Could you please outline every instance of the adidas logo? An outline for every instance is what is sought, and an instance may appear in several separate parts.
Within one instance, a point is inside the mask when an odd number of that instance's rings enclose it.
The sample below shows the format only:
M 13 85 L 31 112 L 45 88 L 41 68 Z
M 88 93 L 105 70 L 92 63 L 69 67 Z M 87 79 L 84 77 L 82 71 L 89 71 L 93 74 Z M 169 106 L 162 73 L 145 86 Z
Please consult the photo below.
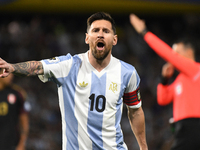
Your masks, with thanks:
M 89 83 L 85 83 L 83 80 L 83 82 L 78 84 L 82 87 L 86 87 L 88 84 Z

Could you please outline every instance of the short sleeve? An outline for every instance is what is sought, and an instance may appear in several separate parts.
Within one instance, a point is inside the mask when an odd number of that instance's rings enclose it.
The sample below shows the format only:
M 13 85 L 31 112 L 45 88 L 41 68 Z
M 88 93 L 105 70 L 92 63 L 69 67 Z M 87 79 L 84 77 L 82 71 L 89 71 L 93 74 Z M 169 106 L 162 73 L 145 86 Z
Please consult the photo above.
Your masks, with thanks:
M 57 78 L 63 77 L 67 76 L 70 70 L 72 63 L 72 61 L 73 57 L 69 54 L 68 54 L 64 56 L 54 57 L 50 59 L 47 59 L 41 60 L 43 66 L 44 72 L 44 74 L 38 76 L 41 81 L 46 82 L 51 80 L 56 81 Z
M 136 70 L 134 70 L 132 75 L 130 79 L 127 87 L 123 96 L 123 100 L 125 104 L 131 108 L 137 108 L 141 107 L 141 97 L 139 83 L 140 85 L 140 78 Z

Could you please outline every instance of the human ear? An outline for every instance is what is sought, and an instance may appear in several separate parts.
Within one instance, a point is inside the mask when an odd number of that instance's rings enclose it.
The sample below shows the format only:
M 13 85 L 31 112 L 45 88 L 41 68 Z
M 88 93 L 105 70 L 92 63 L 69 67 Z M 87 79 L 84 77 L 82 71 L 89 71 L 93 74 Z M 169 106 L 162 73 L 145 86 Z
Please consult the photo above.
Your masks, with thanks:
M 117 35 L 114 35 L 113 41 L 113 45 L 116 45 L 118 40 L 118 39 Z
M 88 44 L 89 44 L 88 39 L 88 35 L 89 34 L 85 33 L 86 37 L 85 35 L 85 43 Z
M 185 52 L 187 52 L 187 56 L 192 59 L 194 59 L 195 58 L 194 53 L 194 51 L 190 48 Z

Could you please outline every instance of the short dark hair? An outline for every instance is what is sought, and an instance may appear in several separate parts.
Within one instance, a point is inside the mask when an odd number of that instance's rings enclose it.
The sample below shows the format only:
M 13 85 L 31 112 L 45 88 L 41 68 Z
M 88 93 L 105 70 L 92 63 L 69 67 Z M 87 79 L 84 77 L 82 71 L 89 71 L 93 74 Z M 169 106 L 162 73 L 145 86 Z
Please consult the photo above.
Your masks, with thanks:
M 187 37 L 185 36 L 183 37 L 178 39 L 175 43 L 177 44 L 178 43 L 182 43 L 183 44 L 185 48 L 191 48 L 193 51 L 195 55 L 195 53 L 197 48 L 197 44 L 195 39 L 191 37 Z
M 116 34 L 116 30 L 115 23 L 114 19 L 110 16 L 110 14 L 103 12 L 98 12 L 90 16 L 87 20 L 87 33 L 89 31 L 89 27 L 90 28 L 92 23 L 97 20 L 106 20 L 110 22 L 112 26 L 112 31 L 113 29 L 114 34 Z

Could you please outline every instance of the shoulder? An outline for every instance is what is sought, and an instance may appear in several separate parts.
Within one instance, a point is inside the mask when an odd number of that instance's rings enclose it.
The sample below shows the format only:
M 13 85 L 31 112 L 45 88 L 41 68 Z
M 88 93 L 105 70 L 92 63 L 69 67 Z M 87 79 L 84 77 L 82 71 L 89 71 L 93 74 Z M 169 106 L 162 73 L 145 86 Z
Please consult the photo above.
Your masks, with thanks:
M 130 78 L 134 78 L 135 80 L 135 78 L 139 79 L 139 76 L 134 66 L 126 62 L 121 60 L 114 57 L 112 59 L 113 63 L 112 61 L 112 68 L 115 69 L 119 70 L 122 77 L 125 79 L 129 80 Z
M 69 60 L 82 60 L 82 55 L 85 55 L 83 54 L 77 54 L 72 56 L 69 52 L 67 55 L 57 56 L 59 57 L 54 57 L 48 60 L 51 62 L 51 61 L 56 62 L 61 62 Z
M 120 60 L 116 58 L 114 58 L 117 62 L 118 60 L 121 65 L 121 67 L 122 71 L 127 72 L 135 72 L 136 70 L 134 66 L 124 61 Z
M 112 56 L 112 61 L 115 63 L 119 62 L 124 69 L 126 69 L 130 70 L 131 68 L 131 70 L 135 70 L 135 67 L 129 63 L 126 62 L 117 58 Z
M 54 64 L 58 63 L 71 59 L 72 57 L 70 53 L 69 53 L 66 55 L 58 56 L 47 59 L 45 59 L 41 60 L 43 61 L 47 64 Z
M 80 63 L 82 61 L 81 56 L 81 54 L 78 54 L 73 56 L 69 53 L 66 55 L 65 55 L 53 57 L 49 59 L 44 59 L 40 61 L 44 64 L 42 65 L 54 65 L 58 64 L 62 66 L 65 65 L 63 66 L 67 65 L 72 66 L 70 65 L 78 62 Z
M 135 67 L 132 65 L 123 61 L 121 61 L 122 67 L 124 67 L 124 68 L 132 71 L 135 70 Z

